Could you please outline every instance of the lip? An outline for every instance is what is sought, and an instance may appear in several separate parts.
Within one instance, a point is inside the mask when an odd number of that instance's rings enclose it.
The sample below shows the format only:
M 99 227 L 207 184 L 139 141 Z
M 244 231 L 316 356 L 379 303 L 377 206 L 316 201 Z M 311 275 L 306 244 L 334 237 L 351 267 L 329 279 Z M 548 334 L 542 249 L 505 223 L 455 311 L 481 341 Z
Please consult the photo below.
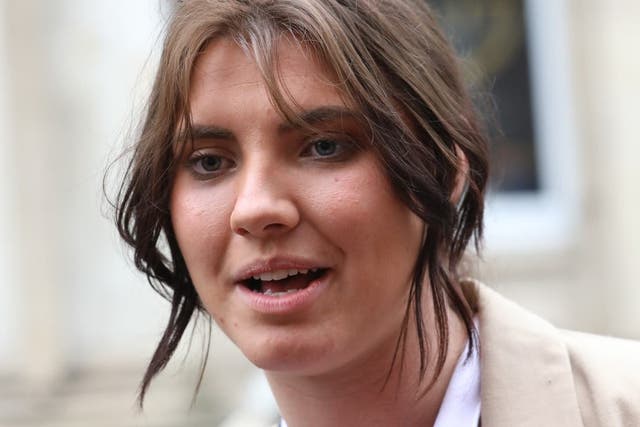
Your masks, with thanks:
M 267 260 L 258 260 L 245 266 L 234 276 L 235 290 L 241 301 L 253 310 L 262 314 L 277 315 L 283 315 L 290 314 L 305 310 L 313 304 L 328 286 L 333 272 L 330 268 L 316 262 L 298 258 L 274 258 Z M 310 283 L 307 287 L 296 292 L 279 296 L 267 295 L 252 291 L 245 286 L 241 282 L 250 278 L 255 275 L 278 270 L 291 269 L 305 269 L 310 270 L 316 268 L 328 269 L 322 276 Z
M 240 268 L 237 273 L 233 275 L 233 282 L 237 284 L 258 275 L 279 270 L 288 270 L 295 269 L 299 270 L 324 269 L 329 268 L 329 267 L 321 263 L 301 258 L 293 257 L 279 257 L 254 261 Z

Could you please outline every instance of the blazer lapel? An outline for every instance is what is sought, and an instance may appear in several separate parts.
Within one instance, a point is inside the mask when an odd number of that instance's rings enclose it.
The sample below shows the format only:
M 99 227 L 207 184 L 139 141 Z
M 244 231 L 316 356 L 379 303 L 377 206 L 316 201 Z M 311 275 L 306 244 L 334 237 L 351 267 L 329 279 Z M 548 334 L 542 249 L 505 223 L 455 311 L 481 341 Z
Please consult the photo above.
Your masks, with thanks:
M 462 287 L 467 299 L 478 314 L 480 335 L 482 422 L 483 427 L 544 426 L 583 426 L 577 401 L 569 357 L 565 346 L 556 329 L 545 321 L 529 313 L 478 282 L 467 282 Z

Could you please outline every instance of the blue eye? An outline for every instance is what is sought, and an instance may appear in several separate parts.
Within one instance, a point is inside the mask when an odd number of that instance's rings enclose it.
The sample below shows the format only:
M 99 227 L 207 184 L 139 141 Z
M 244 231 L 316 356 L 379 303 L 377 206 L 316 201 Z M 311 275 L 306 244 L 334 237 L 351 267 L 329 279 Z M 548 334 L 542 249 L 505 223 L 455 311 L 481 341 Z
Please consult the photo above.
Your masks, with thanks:
M 210 172 L 214 172 L 220 169 L 222 165 L 222 160 L 219 156 L 206 155 L 199 158 L 196 164 L 201 167 L 203 171 Z
M 318 140 L 313 145 L 313 149 L 317 154 L 318 156 L 322 157 L 326 157 L 334 155 L 338 152 L 339 148 L 338 143 L 334 141 L 330 140 Z
M 188 166 L 196 177 L 203 179 L 213 178 L 224 173 L 225 171 L 234 167 L 234 162 L 230 159 L 224 156 L 203 152 L 199 153 L 195 152 L 188 161 Z
M 311 139 L 305 145 L 300 155 L 305 158 L 316 161 L 329 162 L 337 162 L 349 160 L 358 150 L 358 145 L 353 139 L 346 135 L 320 135 Z

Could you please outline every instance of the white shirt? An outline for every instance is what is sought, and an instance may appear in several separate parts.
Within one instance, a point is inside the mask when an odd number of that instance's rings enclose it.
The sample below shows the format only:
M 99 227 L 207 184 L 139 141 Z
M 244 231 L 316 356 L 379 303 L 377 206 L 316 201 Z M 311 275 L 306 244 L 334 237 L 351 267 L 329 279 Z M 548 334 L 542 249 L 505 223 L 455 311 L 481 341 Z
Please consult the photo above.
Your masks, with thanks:
M 474 349 L 470 358 L 466 360 L 468 348 L 468 343 L 459 359 L 446 391 L 433 427 L 475 427 L 479 426 L 481 405 L 480 390 L 480 364 L 479 349 Z

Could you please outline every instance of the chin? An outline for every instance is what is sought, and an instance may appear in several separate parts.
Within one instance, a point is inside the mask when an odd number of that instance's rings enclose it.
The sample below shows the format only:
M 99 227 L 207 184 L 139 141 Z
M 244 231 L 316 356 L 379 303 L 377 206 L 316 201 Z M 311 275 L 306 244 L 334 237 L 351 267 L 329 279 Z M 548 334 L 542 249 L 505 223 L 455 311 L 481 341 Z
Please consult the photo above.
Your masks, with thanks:
M 240 346 L 240 349 L 251 363 L 262 370 L 300 375 L 313 375 L 322 372 L 325 364 L 330 359 L 331 349 L 330 345 L 321 345 L 317 342 L 311 342 L 307 343 L 292 339 L 272 337 L 264 338 L 260 340 L 255 340 L 249 348 Z M 256 345 L 259 341 L 260 345 Z

